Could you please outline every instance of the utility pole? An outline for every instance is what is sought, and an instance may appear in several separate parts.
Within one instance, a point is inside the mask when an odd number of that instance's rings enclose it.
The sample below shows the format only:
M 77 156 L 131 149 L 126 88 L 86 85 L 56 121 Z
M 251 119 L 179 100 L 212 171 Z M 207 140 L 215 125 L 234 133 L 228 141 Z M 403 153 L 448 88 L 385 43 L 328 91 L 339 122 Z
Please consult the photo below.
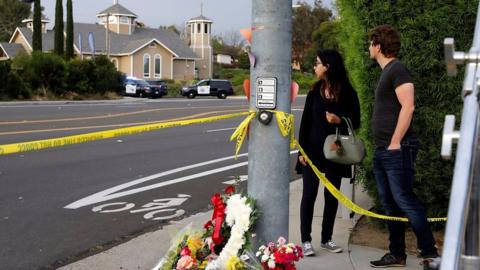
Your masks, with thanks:
M 250 110 L 259 111 L 271 109 L 290 113 L 291 57 L 292 25 L 292 0 L 252 0 L 252 35 L 253 39 L 251 51 L 256 58 L 256 66 L 251 67 L 251 83 Z M 261 216 L 255 227 L 256 237 L 253 241 L 255 246 L 272 241 L 276 241 L 280 235 L 288 239 L 290 163 L 289 144 L 289 137 L 283 137 L 280 133 L 274 115 L 270 123 L 264 124 L 255 119 L 251 122 L 249 138 L 248 189 L 249 195 L 256 199 Z
M 106 56 L 109 60 L 110 56 L 110 38 L 109 21 L 110 13 L 107 12 L 106 25 L 106 39 L 105 37 L 106 43 Z

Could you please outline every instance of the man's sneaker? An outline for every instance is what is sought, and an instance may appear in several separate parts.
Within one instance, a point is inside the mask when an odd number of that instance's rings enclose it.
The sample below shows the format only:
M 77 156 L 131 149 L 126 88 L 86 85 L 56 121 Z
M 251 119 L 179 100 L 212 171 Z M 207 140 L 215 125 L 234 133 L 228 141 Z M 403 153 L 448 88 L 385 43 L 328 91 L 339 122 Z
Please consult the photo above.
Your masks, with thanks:
M 401 258 L 389 253 L 386 253 L 380 260 L 372 261 L 370 261 L 370 266 L 376 268 L 395 267 L 405 267 L 406 263 L 406 258 Z
M 314 256 L 315 254 L 315 252 L 311 243 L 307 241 L 303 243 L 303 252 L 304 256 Z
M 330 252 L 335 253 L 339 253 L 343 251 L 343 249 L 335 244 L 333 241 L 329 241 L 326 243 L 322 243 L 320 248 L 328 250 Z
M 424 258 L 422 262 L 420 263 L 423 265 L 423 269 L 426 270 L 436 270 L 440 269 L 441 258 L 439 255 L 438 257 L 428 258 Z

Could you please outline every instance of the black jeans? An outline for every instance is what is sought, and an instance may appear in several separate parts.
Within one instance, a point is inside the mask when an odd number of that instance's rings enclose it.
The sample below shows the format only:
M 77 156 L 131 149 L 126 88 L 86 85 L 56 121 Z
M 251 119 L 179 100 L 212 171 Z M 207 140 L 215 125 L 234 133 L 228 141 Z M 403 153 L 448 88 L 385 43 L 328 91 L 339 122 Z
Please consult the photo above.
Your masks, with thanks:
M 320 181 L 309 166 L 303 167 L 303 190 L 300 208 L 301 228 L 301 242 L 312 241 L 311 235 L 314 206 L 318 191 Z M 338 201 L 325 187 L 324 194 L 325 202 L 323 215 L 322 230 L 321 242 L 326 243 L 331 240 L 333 231 L 334 224 L 338 207 Z M 331 173 L 326 173 L 326 176 L 336 188 L 340 188 L 342 177 Z
M 425 213 L 424 208 L 416 196 L 413 191 L 413 184 L 415 180 L 414 172 L 415 174 L 414 164 L 418 150 L 418 140 L 411 139 L 403 141 L 400 150 L 388 150 L 384 147 L 379 147 L 375 150 L 374 161 L 374 170 L 379 196 L 387 215 L 396 216 L 406 216 L 417 238 L 418 247 L 421 251 L 421 255 L 425 257 L 434 257 L 438 255 L 433 234 L 429 227 Z M 388 221 L 389 235 L 390 244 L 389 247 L 391 253 L 396 256 L 402 257 L 406 257 L 405 250 L 405 222 Z

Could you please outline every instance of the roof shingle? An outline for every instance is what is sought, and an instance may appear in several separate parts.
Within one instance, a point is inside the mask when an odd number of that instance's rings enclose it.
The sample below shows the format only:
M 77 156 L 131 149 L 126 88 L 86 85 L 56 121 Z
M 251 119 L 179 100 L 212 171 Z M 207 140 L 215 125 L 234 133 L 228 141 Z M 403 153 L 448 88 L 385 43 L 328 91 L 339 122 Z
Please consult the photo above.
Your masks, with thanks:
M 114 15 L 118 14 L 127 15 L 135 17 L 139 17 L 138 16 L 123 6 L 117 3 L 117 4 L 114 5 L 98 13 L 97 16 L 105 14 L 109 14 Z

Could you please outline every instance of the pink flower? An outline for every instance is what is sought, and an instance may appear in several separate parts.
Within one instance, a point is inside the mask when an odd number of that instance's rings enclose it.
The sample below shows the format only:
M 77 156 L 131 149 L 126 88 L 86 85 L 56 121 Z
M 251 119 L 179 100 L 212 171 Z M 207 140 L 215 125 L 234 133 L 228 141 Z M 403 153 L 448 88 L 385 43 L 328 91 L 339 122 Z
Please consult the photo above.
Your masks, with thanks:
M 277 241 L 280 246 L 284 245 L 286 243 L 286 239 L 283 237 L 279 237 Z
M 181 250 L 180 255 L 181 256 L 190 256 L 191 254 L 191 253 L 190 249 L 186 246 Z
M 176 270 L 187 270 L 196 269 L 197 266 L 195 260 L 190 256 L 182 256 L 177 263 Z

